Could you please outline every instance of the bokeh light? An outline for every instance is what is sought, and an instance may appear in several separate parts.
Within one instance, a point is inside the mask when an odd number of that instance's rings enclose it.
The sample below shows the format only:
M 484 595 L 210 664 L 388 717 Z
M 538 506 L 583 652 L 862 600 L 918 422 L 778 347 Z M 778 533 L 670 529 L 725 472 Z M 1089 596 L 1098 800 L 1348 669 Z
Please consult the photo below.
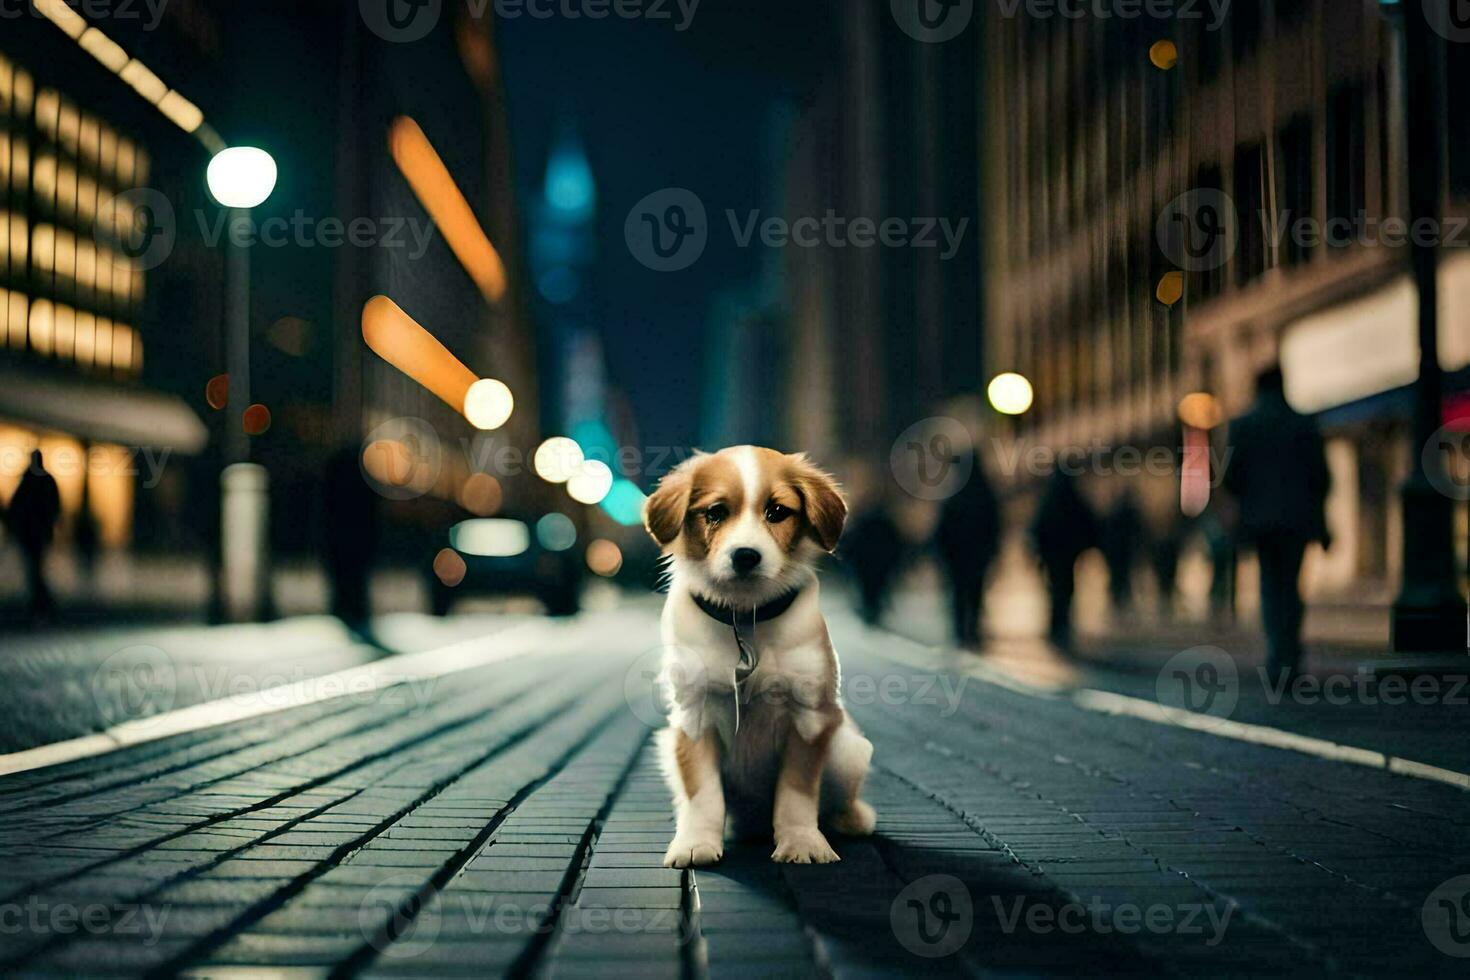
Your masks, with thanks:
M 552 483 L 563 483 L 569 480 L 578 470 L 584 462 L 584 454 L 579 444 L 573 439 L 563 436 L 555 436 L 545 440 L 536 450 L 533 459 L 533 465 L 536 472 L 542 479 Z
M 1180 402 L 1177 409 L 1179 420 L 1186 425 L 1203 430 L 1213 429 L 1223 421 L 1223 411 L 1218 400 L 1211 394 L 1204 392 L 1195 392 L 1185 396 Z
M 227 374 L 220 374 L 210 378 L 206 385 L 206 401 L 212 409 L 221 410 L 226 407 L 228 400 L 229 379 Z
M 467 565 L 463 558 L 452 548 L 443 548 L 435 556 L 432 566 L 434 573 L 441 583 L 450 588 L 460 585 L 467 573 Z
M 274 189 L 277 178 L 277 166 L 270 154 L 259 148 L 242 146 L 224 149 L 213 157 L 207 167 L 206 178 L 210 192 L 216 201 L 224 207 L 246 209 L 255 207 L 263 203 Z
M 1149 48 L 1149 59 L 1154 66 L 1165 71 L 1174 68 L 1178 60 L 1178 50 L 1173 41 L 1165 39 L 1156 42 Z
M 585 558 L 589 569 L 599 576 L 610 577 L 615 576 L 622 566 L 623 558 L 620 548 L 612 541 L 605 539 L 596 539 L 588 544 Z
M 1032 385 L 1024 376 L 1013 372 L 1006 372 L 993 377 L 987 389 L 987 395 L 991 405 L 998 412 L 1008 415 L 1021 415 L 1031 408 L 1034 396 Z
M 598 460 L 585 460 L 567 482 L 567 489 L 570 496 L 580 503 L 591 505 L 599 503 L 605 498 L 613 486 L 613 475 L 608 465 Z
M 1171 307 L 1178 303 L 1183 297 L 1185 282 L 1183 272 L 1175 270 L 1167 272 L 1160 278 L 1156 288 L 1156 298 L 1161 304 Z
M 511 557 L 522 554 L 529 549 L 530 541 L 529 528 L 519 520 L 477 518 L 460 522 L 449 530 L 450 543 L 455 550 L 464 554 L 488 557 Z
M 494 430 L 503 425 L 511 416 L 514 406 L 514 398 L 509 388 L 501 381 L 494 379 L 480 379 L 471 385 L 465 396 L 463 412 L 472 425 L 481 430 Z
M 361 327 L 365 343 L 378 355 L 420 384 L 458 412 L 463 409 L 468 392 L 476 380 L 476 376 L 422 326 L 386 296 L 378 295 L 368 300 L 363 309 Z
M 499 510 L 503 502 L 503 490 L 499 481 L 487 473 L 475 473 L 468 477 L 460 489 L 458 497 L 459 502 L 464 509 L 478 516 L 491 516 Z
M 488 302 L 497 304 L 505 294 L 507 278 L 503 263 L 454 179 L 420 126 L 411 118 L 399 117 L 392 122 L 389 133 L 389 147 L 392 158 L 455 255 Z
M 252 436 L 262 435 L 271 427 L 272 417 L 270 411 L 264 404 L 256 403 L 248 407 L 243 414 L 242 423 L 245 433 Z
M 536 524 L 536 537 L 542 548 L 549 551 L 558 552 L 567 550 L 575 544 L 577 535 L 575 524 L 567 515 L 557 512 L 552 512 L 543 516 Z

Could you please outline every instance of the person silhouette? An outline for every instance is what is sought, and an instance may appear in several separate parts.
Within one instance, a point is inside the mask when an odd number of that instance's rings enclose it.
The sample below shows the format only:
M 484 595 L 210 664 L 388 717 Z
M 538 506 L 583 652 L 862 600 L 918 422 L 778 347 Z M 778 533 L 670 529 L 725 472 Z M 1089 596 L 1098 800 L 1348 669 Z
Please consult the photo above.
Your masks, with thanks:
M 1030 529 L 1031 540 L 1046 573 L 1050 604 L 1049 640 L 1062 652 L 1071 652 L 1073 640 L 1071 615 L 1075 586 L 1075 563 L 1081 555 L 1099 544 L 1098 518 L 1078 488 L 1077 479 L 1058 464 L 1045 488 Z
M 1300 634 L 1304 610 L 1299 581 L 1305 550 L 1314 540 L 1329 548 L 1331 541 L 1325 518 L 1325 502 L 1330 484 L 1323 439 L 1315 422 L 1291 408 L 1284 394 L 1284 377 L 1278 366 L 1262 372 L 1257 381 L 1256 399 L 1248 412 L 1230 422 L 1228 433 L 1230 452 L 1224 476 L 1224 487 L 1236 501 L 1239 512 L 1237 535 L 1242 544 L 1255 549 L 1258 558 L 1262 619 L 1267 641 L 1267 667 L 1273 678 L 1294 675 L 1302 657 Z
M 904 555 L 905 545 L 900 529 L 894 520 L 886 501 L 879 500 L 859 510 L 849 522 L 844 539 L 843 553 L 850 562 L 859 587 L 860 611 L 865 624 L 876 625 L 880 621 L 894 579 Z
M 1101 525 L 1101 549 L 1108 571 L 1109 598 L 1115 614 L 1124 614 L 1131 610 L 1133 603 L 1133 575 L 1139 557 L 1148 547 L 1144 518 L 1136 495 L 1131 487 L 1124 487 L 1119 493 L 1112 507 L 1107 513 Z
M 355 445 L 345 445 L 338 448 L 328 459 L 324 483 L 324 523 L 326 535 L 325 563 L 329 581 L 331 610 L 352 632 L 365 636 L 370 633 L 370 582 L 377 541 L 376 497 L 364 478 L 359 461 L 360 448 Z
M 943 503 L 934 536 L 934 545 L 947 574 L 951 592 L 952 628 L 956 644 L 963 647 L 977 647 L 982 639 L 980 621 L 987 574 L 999 551 L 1000 531 L 1000 512 L 997 497 L 978 458 L 967 483 Z
M 54 610 L 54 602 L 45 578 L 43 565 L 46 551 L 50 544 L 61 511 L 59 493 L 56 481 L 44 468 L 42 451 L 32 450 L 29 464 L 11 499 L 7 515 L 10 531 L 22 550 L 29 591 L 29 614 L 33 621 L 49 617 Z

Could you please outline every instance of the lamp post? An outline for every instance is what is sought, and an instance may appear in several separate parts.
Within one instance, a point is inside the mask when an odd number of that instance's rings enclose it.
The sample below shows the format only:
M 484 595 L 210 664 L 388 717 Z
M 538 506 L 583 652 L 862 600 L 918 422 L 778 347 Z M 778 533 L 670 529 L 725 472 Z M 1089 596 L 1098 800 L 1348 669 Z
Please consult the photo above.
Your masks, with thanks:
M 207 184 L 212 197 L 228 210 L 229 235 L 224 312 L 229 397 L 225 410 L 225 466 L 221 474 L 220 605 L 225 618 L 236 622 L 262 619 L 270 609 L 268 472 L 250 461 L 250 445 L 243 415 L 250 405 L 250 270 L 249 239 L 251 210 L 264 202 L 275 187 L 278 167 L 267 152 L 254 147 L 231 147 L 217 153 L 207 168 Z
M 1410 475 L 1402 487 L 1404 567 L 1402 588 L 1392 610 L 1392 647 L 1398 653 L 1444 653 L 1466 649 L 1466 604 L 1457 587 L 1452 540 L 1453 502 L 1434 486 L 1443 485 L 1440 454 L 1422 452 L 1441 425 L 1443 381 L 1438 358 L 1437 317 L 1438 243 L 1415 235 L 1412 244 L 1412 268 L 1419 298 L 1418 325 L 1420 356 L 1412 430 Z M 1415 228 L 1423 221 L 1440 228 L 1442 144 L 1439 126 L 1443 107 L 1440 95 L 1440 44 L 1430 27 L 1423 4 L 1403 4 L 1407 112 L 1407 135 L 1410 221 Z

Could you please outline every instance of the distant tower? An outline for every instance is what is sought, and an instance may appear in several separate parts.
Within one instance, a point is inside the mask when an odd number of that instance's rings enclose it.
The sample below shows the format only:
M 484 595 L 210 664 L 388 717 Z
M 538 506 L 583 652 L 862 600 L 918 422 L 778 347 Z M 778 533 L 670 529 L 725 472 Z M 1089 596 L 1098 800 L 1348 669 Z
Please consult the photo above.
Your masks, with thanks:
M 548 390 L 547 431 L 568 432 L 601 423 L 605 399 L 605 380 L 601 342 L 594 325 L 595 291 L 590 275 L 596 256 L 595 225 L 597 190 L 580 135 L 569 120 L 559 125 L 547 162 L 541 194 L 533 209 L 530 259 L 536 294 L 536 307 L 546 340 L 542 353 L 551 377 L 563 379 L 560 388 Z

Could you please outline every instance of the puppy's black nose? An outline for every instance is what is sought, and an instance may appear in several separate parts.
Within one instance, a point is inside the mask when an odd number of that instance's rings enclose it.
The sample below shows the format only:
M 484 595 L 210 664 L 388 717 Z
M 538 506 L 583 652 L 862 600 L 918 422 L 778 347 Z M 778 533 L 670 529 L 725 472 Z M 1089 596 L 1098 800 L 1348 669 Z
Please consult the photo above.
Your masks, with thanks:
M 755 548 L 742 547 L 734 550 L 731 556 L 731 563 L 736 572 L 740 574 L 747 574 L 756 568 L 761 563 L 761 553 Z

